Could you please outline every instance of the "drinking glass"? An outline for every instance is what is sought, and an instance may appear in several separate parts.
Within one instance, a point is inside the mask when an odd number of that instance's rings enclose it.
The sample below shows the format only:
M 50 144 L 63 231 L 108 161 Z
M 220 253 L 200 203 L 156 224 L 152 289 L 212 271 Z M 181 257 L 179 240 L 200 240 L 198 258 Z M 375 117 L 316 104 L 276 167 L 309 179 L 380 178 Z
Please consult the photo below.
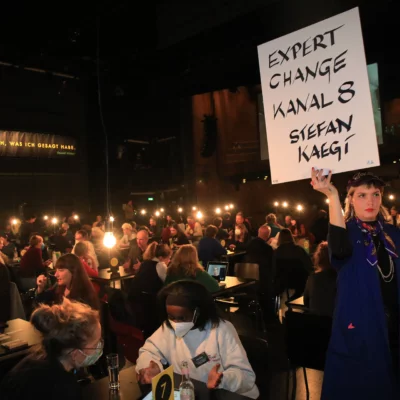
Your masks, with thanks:
M 106 356 L 106 357 L 109 376 L 109 388 L 112 390 L 118 390 L 120 386 L 119 379 L 119 363 L 118 354 L 112 353 Z

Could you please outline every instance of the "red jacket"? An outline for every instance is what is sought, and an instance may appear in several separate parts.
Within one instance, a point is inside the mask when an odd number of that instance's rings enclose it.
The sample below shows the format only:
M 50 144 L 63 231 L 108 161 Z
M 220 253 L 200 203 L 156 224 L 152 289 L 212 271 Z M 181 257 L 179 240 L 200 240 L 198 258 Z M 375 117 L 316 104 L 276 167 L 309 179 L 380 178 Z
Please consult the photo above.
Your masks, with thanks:
M 30 247 L 24 255 L 21 260 L 20 267 L 20 276 L 25 277 L 35 277 L 45 272 L 46 267 L 43 263 L 42 256 L 42 249 L 34 247 Z

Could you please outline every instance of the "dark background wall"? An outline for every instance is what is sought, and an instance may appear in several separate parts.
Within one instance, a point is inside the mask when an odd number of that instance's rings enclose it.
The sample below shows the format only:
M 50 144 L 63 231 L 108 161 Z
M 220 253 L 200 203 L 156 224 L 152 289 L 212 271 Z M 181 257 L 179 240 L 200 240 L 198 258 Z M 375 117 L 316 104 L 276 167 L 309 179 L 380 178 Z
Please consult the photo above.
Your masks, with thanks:
M 89 208 L 87 170 L 87 153 L 85 111 L 86 86 L 83 82 L 5 66 L 0 69 L 0 129 L 54 134 L 73 137 L 77 140 L 77 153 L 75 157 L 54 159 L 46 158 L 22 158 L 0 157 L 0 180 L 2 212 L 7 214 L 15 213 L 20 203 L 28 203 L 34 211 L 52 212 L 59 209 L 68 210 L 79 209 L 86 212 Z

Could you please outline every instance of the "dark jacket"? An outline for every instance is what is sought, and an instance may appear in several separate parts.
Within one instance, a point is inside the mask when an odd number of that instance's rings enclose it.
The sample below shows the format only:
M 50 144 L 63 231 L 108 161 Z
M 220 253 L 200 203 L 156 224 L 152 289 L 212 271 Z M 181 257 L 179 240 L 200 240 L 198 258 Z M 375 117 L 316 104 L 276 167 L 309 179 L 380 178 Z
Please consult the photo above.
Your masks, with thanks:
M 339 258 L 332 253 L 333 245 L 329 236 L 328 241 L 331 253 L 331 264 L 338 271 L 336 305 L 333 321 L 332 334 L 327 354 L 321 400 L 343 400 L 358 399 L 369 400 L 378 399 L 393 400 L 399 398 L 398 385 L 399 377 L 394 371 L 388 339 L 388 325 L 382 298 L 380 278 L 376 267 L 372 267 L 367 261 L 364 234 L 354 221 L 349 221 L 346 226 L 352 249 L 351 255 L 345 258 Z M 388 224 L 384 224 L 384 231 L 393 240 L 396 250 L 400 249 L 400 230 Z M 394 278 L 400 288 L 400 258 L 394 258 L 395 274 Z
M 42 256 L 42 250 L 38 248 L 34 247 L 30 247 L 24 255 L 21 260 L 20 267 L 20 275 L 23 277 L 35 277 L 45 272 L 45 267 L 43 263 Z
M 198 255 L 199 259 L 202 263 L 205 269 L 208 262 L 213 261 L 219 260 L 221 256 L 227 254 L 227 250 L 221 245 L 219 241 L 214 238 L 208 237 L 204 237 L 199 241 L 198 248 Z
M 40 360 L 35 360 L 33 356 L 29 355 L 17 364 L 3 379 L 0 384 L 1 400 L 18 400 L 35 399 L 58 400 L 81 400 L 81 389 L 73 374 L 65 370 L 58 360 L 50 361 L 48 359 Z
M 336 284 L 337 274 L 334 269 L 328 269 L 320 272 L 311 274 L 307 281 L 304 293 L 304 305 L 310 309 L 313 314 L 323 315 L 332 317 L 334 312 L 336 293 Z
M 272 288 L 273 272 L 273 250 L 271 246 L 266 243 L 263 239 L 258 237 L 251 240 L 247 248 L 247 253 L 245 257 L 245 262 L 251 263 L 255 263 L 259 265 L 259 269 L 261 288 L 270 292 Z

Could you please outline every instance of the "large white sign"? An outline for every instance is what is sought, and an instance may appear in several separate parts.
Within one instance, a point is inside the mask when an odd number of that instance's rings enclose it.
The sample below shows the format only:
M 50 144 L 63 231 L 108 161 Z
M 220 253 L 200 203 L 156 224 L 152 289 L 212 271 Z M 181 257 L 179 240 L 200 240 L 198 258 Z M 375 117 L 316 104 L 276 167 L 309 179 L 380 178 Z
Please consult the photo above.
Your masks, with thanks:
M 272 183 L 275 184 L 309 178 L 311 167 L 331 169 L 335 173 L 379 166 L 379 156 L 370 91 L 358 7 L 354 9 L 259 46 L 258 50 L 264 106 Z

